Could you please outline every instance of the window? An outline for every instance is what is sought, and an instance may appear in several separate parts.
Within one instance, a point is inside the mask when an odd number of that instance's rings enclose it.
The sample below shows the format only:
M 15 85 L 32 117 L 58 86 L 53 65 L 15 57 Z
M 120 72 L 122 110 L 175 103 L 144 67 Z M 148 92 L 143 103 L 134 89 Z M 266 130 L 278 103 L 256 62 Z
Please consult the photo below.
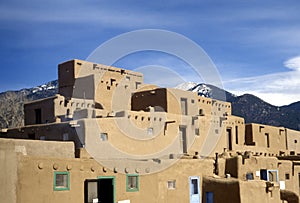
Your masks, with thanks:
M 199 137 L 200 133 L 199 128 L 195 128 L 195 135 L 198 135 Z
M 101 133 L 100 136 L 101 141 L 107 141 L 108 140 L 108 136 L 107 133 Z
M 181 106 L 181 109 L 182 115 L 187 115 L 188 114 L 187 107 L 187 99 L 185 98 L 181 98 L 180 102 Z
M 192 179 L 191 182 L 192 188 L 192 192 L 191 190 L 192 194 L 198 194 L 198 179 Z
M 128 192 L 132 192 L 139 191 L 139 177 L 140 176 L 136 175 L 132 174 L 134 175 L 127 175 L 126 178 L 126 191 Z
M 277 171 L 268 171 L 268 180 L 272 182 L 277 182 Z
M 56 191 L 65 190 L 69 190 L 70 188 L 70 181 L 69 172 L 54 172 L 54 190 Z
M 246 175 L 246 179 L 249 180 L 253 180 L 254 179 L 253 174 L 254 173 L 248 172 Z
M 169 180 L 167 183 L 168 190 L 169 189 L 175 189 L 176 187 L 176 180 Z
M 278 170 L 270 170 L 262 169 L 260 172 L 261 179 L 264 180 L 272 182 L 278 182 Z
M 148 128 L 147 131 L 148 136 L 149 135 L 153 135 L 153 128 Z
M 290 179 L 289 173 L 286 173 L 285 175 L 285 179 L 288 180 Z
M 199 115 L 204 115 L 203 109 L 199 109 Z

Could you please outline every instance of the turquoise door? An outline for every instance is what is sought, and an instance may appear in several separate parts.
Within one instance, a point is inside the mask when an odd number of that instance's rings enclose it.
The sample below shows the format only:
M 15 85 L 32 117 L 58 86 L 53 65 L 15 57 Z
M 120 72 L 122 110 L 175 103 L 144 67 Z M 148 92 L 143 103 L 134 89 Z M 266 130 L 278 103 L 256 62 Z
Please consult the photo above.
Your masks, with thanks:
M 200 180 L 198 176 L 192 176 L 190 177 L 189 177 L 190 193 L 190 203 L 200 203 L 200 185 L 199 180 Z

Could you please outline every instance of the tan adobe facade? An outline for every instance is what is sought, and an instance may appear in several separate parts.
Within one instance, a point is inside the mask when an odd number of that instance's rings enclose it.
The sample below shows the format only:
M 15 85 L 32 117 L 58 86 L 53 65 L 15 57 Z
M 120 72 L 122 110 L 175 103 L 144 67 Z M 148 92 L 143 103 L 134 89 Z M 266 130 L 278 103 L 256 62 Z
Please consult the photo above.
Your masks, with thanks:
M 299 202 L 300 185 L 300 132 L 281 127 L 277 127 L 258 124 L 246 124 L 243 118 L 232 115 L 231 103 L 199 96 L 193 92 L 170 88 L 163 88 L 143 83 L 143 75 L 137 72 L 75 59 L 58 65 L 59 93 L 52 97 L 24 104 L 25 127 L 10 129 L 2 129 L 0 135 L 0 161 L 1 169 L 0 181 L 6 183 L 0 187 L 0 199 L 6 202 L 75 202 L 94 203 L 98 202 L 115 203 L 146 203 L 181 202 L 198 203 L 226 202 L 241 203 L 252 202 L 255 196 L 255 202 Z

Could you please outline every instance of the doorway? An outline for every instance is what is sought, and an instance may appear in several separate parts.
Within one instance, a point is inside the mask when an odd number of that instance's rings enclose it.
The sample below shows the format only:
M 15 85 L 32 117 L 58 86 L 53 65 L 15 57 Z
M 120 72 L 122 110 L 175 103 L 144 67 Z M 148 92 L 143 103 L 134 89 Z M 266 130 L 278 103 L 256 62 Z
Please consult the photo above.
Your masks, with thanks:
M 199 177 L 197 176 L 191 176 L 193 177 L 189 177 L 190 193 L 190 203 L 199 203 L 200 201 L 200 188 Z
M 115 203 L 115 177 L 111 176 L 100 176 L 102 177 L 98 177 L 98 179 L 91 179 L 85 180 L 84 187 L 84 202 L 87 203 Z
M 187 141 L 186 130 L 186 126 L 180 126 L 179 129 L 179 134 L 181 149 L 183 154 L 186 154 L 187 152 Z
M 228 150 L 232 150 L 232 129 L 231 128 L 227 128 L 226 130 L 227 138 L 227 146 Z

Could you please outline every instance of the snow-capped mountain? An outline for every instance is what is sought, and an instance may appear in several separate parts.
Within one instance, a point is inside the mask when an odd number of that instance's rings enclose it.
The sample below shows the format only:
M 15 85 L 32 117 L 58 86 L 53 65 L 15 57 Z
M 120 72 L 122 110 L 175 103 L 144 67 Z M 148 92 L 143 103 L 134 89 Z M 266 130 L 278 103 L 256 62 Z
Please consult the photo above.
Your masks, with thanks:
M 205 84 L 198 84 L 194 82 L 188 82 L 180 84 L 174 88 L 188 91 L 197 92 L 199 96 L 207 97 L 211 97 L 211 88 L 210 88 Z
M 240 116 L 245 118 L 246 123 L 260 123 L 270 125 L 278 126 L 282 126 L 296 130 L 300 130 L 300 102 L 293 103 L 287 106 L 277 107 L 270 104 L 253 95 L 249 94 L 245 94 L 240 96 L 237 96 L 231 93 L 219 88 L 212 85 L 200 83 L 200 84 L 195 83 L 191 82 L 186 82 L 188 83 L 183 83 L 175 87 L 176 88 L 196 92 L 198 93 L 198 95 L 220 100 L 225 101 L 231 102 L 232 106 L 232 114 L 235 115 Z
M 0 128 L 14 127 L 18 127 L 23 125 L 23 119 L 24 115 L 23 108 L 23 104 L 30 101 L 44 98 L 52 96 L 56 94 L 58 89 L 58 84 L 57 80 L 32 88 L 25 88 L 20 90 L 14 91 L 7 91 L 0 94 Z
M 186 83 L 182 83 L 176 86 L 175 88 L 178 89 L 185 90 L 186 91 L 196 86 L 198 84 L 194 82 L 184 82 Z
M 287 106 L 276 107 L 268 103 L 253 95 L 249 94 L 238 96 L 232 94 L 220 88 L 208 84 L 188 82 L 179 85 L 175 88 L 196 92 L 198 93 L 198 95 L 220 100 L 227 101 L 232 103 L 232 114 L 246 118 L 245 119 L 246 123 L 250 123 L 250 122 L 266 124 L 277 126 L 282 126 L 300 131 L 300 101 Z M 33 88 L 28 88 L 17 91 L 9 91 L 0 93 L 0 128 L 15 127 L 22 126 L 24 114 L 23 111 L 23 106 L 24 102 L 28 102 L 33 100 L 40 99 L 52 96 L 56 94 L 58 89 L 58 82 L 55 80 Z
M 229 92 L 225 91 L 225 90 L 212 85 L 201 83 L 198 84 L 193 82 L 188 82 L 180 84 L 174 88 L 179 89 L 195 92 L 200 96 L 216 99 L 224 101 L 230 101 L 230 103 L 233 99 L 237 97 L 237 96 Z
M 54 81 L 52 81 L 42 85 L 34 87 L 35 88 L 32 88 L 31 92 L 34 93 L 41 91 L 52 90 L 57 89 L 58 87 L 58 81 L 56 80 Z

